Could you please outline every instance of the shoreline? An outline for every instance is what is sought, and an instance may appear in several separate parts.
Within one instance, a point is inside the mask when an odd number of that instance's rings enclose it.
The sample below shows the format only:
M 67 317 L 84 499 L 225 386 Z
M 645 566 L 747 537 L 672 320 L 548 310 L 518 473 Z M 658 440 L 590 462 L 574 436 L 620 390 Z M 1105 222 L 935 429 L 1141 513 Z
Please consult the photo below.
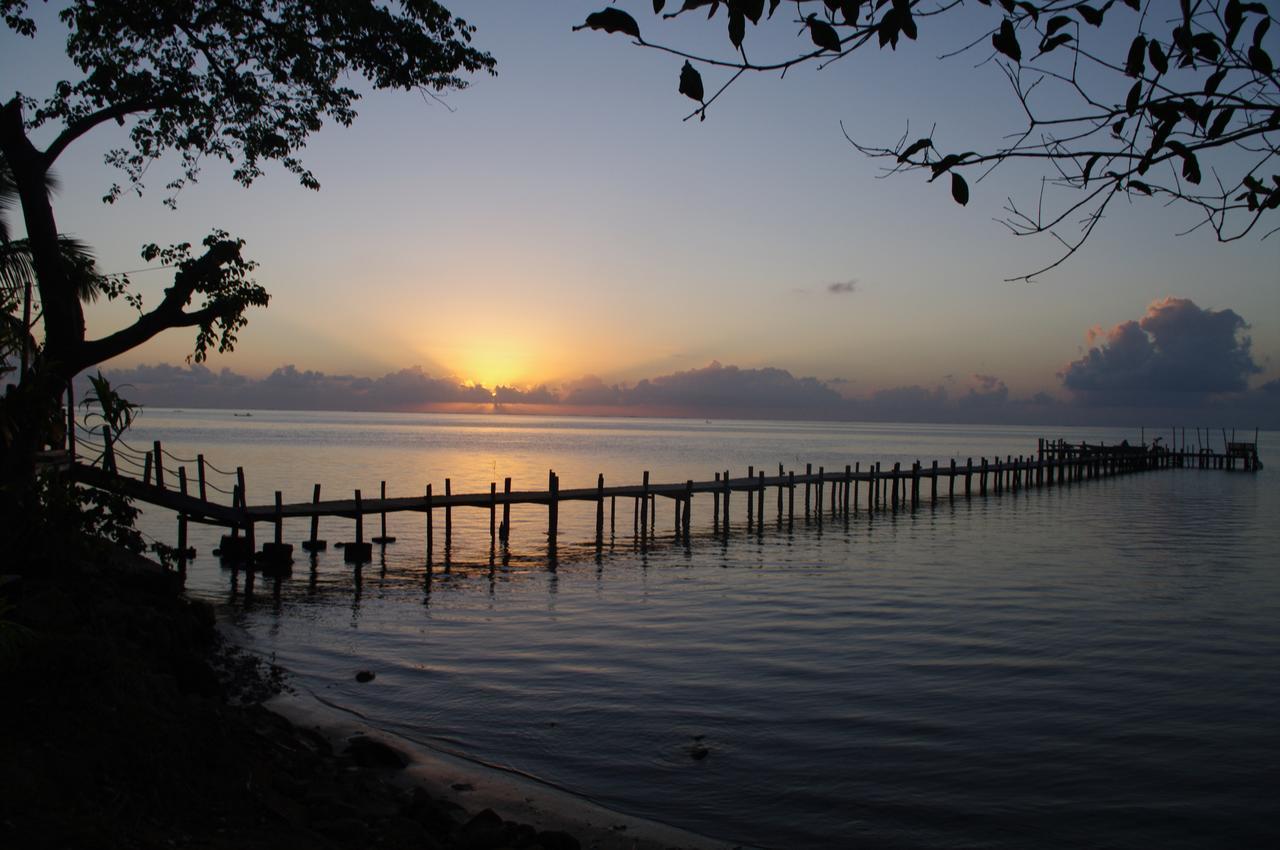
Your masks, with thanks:
M 400 774 L 406 784 L 423 788 L 432 796 L 470 811 L 489 808 L 512 820 L 531 825 L 537 829 L 567 832 L 580 840 L 583 847 L 599 850 L 747 850 L 748 845 L 735 844 L 704 836 L 668 824 L 624 814 L 531 777 L 440 750 L 384 730 L 339 707 L 324 703 L 309 692 L 297 691 L 279 694 L 266 701 L 263 706 L 298 727 L 315 731 L 329 740 L 336 750 L 354 738 L 365 738 L 384 744 L 409 759 Z
M 396 738 L 304 696 L 280 696 L 281 674 L 221 623 L 213 605 L 185 595 L 175 574 L 144 558 L 108 548 L 84 560 L 29 565 L 0 584 L 1 669 L 7 686 L 0 713 L 0 847 L 261 850 L 383 847 L 392 850 L 496 850 L 515 847 L 530 850 L 711 850 L 729 845 L 615 813 L 554 789 Z

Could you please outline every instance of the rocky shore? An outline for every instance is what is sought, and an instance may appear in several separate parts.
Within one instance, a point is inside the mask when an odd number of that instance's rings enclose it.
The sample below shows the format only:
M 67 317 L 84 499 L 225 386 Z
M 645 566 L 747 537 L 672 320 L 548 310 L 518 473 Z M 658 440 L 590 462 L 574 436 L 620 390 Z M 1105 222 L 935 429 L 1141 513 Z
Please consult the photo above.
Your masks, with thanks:
M 15 848 L 302 848 L 353 847 L 571 850 L 596 843 L 564 832 L 509 820 L 489 808 L 473 811 L 404 780 L 405 755 L 373 738 L 359 735 L 335 741 L 263 707 L 262 702 L 280 688 L 279 672 L 220 640 L 211 607 L 182 597 L 173 575 L 140 559 L 117 555 L 95 564 L 72 564 L 3 582 L 0 627 L 0 846 Z

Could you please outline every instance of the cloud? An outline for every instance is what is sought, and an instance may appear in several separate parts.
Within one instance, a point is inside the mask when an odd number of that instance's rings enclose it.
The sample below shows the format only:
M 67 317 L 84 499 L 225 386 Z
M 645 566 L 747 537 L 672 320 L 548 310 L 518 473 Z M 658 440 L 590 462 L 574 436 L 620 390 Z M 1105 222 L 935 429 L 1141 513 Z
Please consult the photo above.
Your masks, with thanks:
M 847 281 L 831 283 L 826 286 L 826 291 L 830 294 L 838 295 L 855 293 L 857 290 L 857 279 L 851 279 Z
M 1063 386 L 1093 403 L 1143 400 L 1171 402 L 1178 396 L 1202 397 L 1246 391 L 1249 377 L 1262 371 L 1251 355 L 1251 339 L 1245 332 L 1249 327 L 1240 315 L 1231 310 L 1202 309 L 1190 300 L 1170 296 L 1151 304 L 1142 319 L 1123 322 L 1106 331 L 1094 326 L 1086 334 L 1087 350 L 1083 357 L 1067 364 L 1059 375 Z
M 713 361 L 704 367 L 658 375 L 631 383 L 610 383 L 593 374 L 555 386 L 468 386 L 452 376 L 431 376 L 415 366 L 375 378 L 327 374 L 286 365 L 257 380 L 224 369 L 217 373 L 204 366 L 145 365 L 106 373 L 131 401 L 155 406 L 313 410 L 454 410 L 649 416 L 1058 425 L 1172 423 L 1280 427 L 1280 379 L 1250 390 L 1247 381 L 1262 370 L 1252 357 L 1247 323 L 1235 311 L 1202 309 L 1189 300 L 1169 297 L 1152 303 L 1142 318 L 1086 331 L 1088 350 L 1058 373 L 1065 399 L 1043 392 L 1017 397 L 996 373 L 946 374 L 935 383 L 886 387 L 860 397 L 851 397 L 852 384 L 867 385 L 867 377 L 821 380 L 774 367 L 745 368 Z

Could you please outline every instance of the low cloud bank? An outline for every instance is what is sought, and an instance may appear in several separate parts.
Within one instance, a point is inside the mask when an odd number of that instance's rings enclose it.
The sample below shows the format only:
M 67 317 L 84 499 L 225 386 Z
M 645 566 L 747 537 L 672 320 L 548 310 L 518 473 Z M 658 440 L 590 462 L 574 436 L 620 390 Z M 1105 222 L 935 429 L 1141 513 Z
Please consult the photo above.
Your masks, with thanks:
M 1063 398 L 1044 392 L 1018 398 L 996 374 L 975 374 L 958 390 L 953 375 L 934 386 L 912 385 L 882 389 L 862 398 L 849 398 L 835 389 L 847 381 L 798 377 L 781 368 L 743 368 L 718 363 L 629 383 L 607 383 L 594 375 L 561 385 L 475 387 L 452 377 L 434 377 L 415 367 L 372 378 L 329 374 L 285 366 L 258 380 L 224 369 L 217 373 L 203 366 L 143 366 L 106 373 L 130 400 L 154 406 L 315 410 L 400 411 L 457 410 L 706 417 L 1020 424 L 1229 425 L 1280 428 L 1280 379 L 1250 390 L 1247 381 L 1262 370 L 1253 358 L 1247 323 L 1232 310 L 1202 309 L 1187 299 L 1167 298 L 1151 304 L 1143 318 L 1087 332 L 1085 353 L 1058 372 Z

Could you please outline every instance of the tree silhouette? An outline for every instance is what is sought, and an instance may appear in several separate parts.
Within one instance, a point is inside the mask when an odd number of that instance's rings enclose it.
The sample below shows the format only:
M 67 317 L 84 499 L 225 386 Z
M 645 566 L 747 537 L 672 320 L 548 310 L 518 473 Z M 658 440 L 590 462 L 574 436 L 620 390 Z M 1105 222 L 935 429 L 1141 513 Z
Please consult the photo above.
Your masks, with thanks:
M 43 344 L 32 366 L 63 382 L 88 367 L 122 353 L 171 328 L 195 328 L 193 359 L 233 347 L 249 307 L 266 305 L 269 295 L 250 276 L 255 264 L 242 256 L 243 242 L 220 230 L 206 236 L 197 251 L 188 244 L 144 247 L 143 257 L 175 266 L 176 273 L 162 300 L 130 325 L 98 339 L 87 339 L 82 305 L 70 268 L 60 259 L 58 229 L 45 179 L 68 148 L 93 130 L 115 122 L 128 128 L 128 142 L 106 156 L 122 173 L 122 181 L 108 188 L 104 200 L 111 203 L 127 190 L 142 193 L 149 167 L 164 156 L 176 156 L 180 173 L 164 186 L 171 206 L 184 184 L 197 178 L 202 162 L 212 157 L 232 164 L 235 181 L 249 186 L 270 162 L 279 162 L 310 189 L 320 185 L 298 154 L 325 120 L 350 125 L 360 94 L 349 80 L 361 78 L 368 87 L 434 93 L 466 86 L 465 73 L 493 69 L 493 58 L 471 46 L 472 27 L 431 0 L 178 0 L 160 3 L 138 0 L 99 3 L 75 0 L 58 13 L 70 33 L 65 43 L 66 56 L 80 72 L 79 78 L 60 82 L 43 100 L 18 92 L 0 105 L 0 152 L 10 168 L 27 235 L 27 248 L 40 302 Z M 20 37 L 38 37 L 26 0 L 0 0 L 5 25 Z M 36 130 L 53 139 L 41 149 L 32 139 Z
M 1264 238 L 1276 231 L 1274 211 L 1280 207 L 1277 136 L 1280 131 L 1280 80 L 1273 61 L 1272 14 L 1264 3 L 1235 0 L 1113 0 L 1089 3 L 1063 0 L 977 0 L 985 10 L 953 0 L 703 0 L 686 0 L 681 4 L 652 0 L 652 13 L 666 21 L 705 9 L 711 19 L 724 7 L 729 47 L 722 54 L 692 53 L 643 36 L 635 18 L 616 6 L 591 14 L 581 27 L 628 35 L 636 45 L 682 58 L 677 91 L 700 103 L 688 117 L 706 118 L 709 106 L 746 73 L 781 73 L 804 63 L 822 68 L 864 48 L 896 49 L 902 39 L 916 40 L 920 27 L 950 25 L 957 16 L 984 16 L 986 32 L 946 56 L 984 54 L 1001 69 L 1024 118 L 1022 125 L 981 151 L 952 151 L 937 127 L 927 136 L 877 145 L 845 135 L 857 151 L 886 161 L 888 173 L 924 172 L 930 182 L 945 179 L 956 203 L 968 204 L 971 186 L 1005 163 L 1022 160 L 1039 164 L 1043 174 L 1029 204 L 1007 200 L 1003 222 L 1016 236 L 1047 234 L 1061 243 L 1061 253 L 1047 266 L 1011 280 L 1028 280 L 1061 264 L 1087 241 L 1116 197 L 1144 198 L 1194 209 L 1193 230 L 1208 228 L 1225 243 L 1259 231 Z M 748 53 L 747 24 L 798 27 L 796 50 L 768 61 Z M 700 69 L 728 76 L 707 98 Z

